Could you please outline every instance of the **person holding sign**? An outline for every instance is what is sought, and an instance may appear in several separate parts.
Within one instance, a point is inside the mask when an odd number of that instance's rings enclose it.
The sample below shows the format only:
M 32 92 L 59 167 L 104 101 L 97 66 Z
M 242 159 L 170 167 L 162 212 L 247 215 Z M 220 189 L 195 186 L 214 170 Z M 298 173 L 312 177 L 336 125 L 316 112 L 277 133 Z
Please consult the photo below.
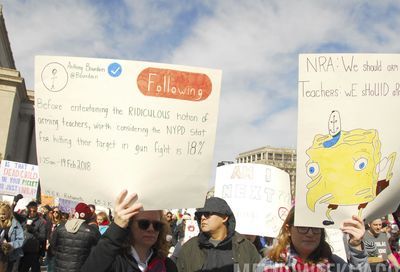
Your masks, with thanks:
M 18 268 L 20 272 L 27 272 L 30 270 L 33 272 L 40 272 L 40 261 L 41 247 L 47 239 L 46 227 L 46 223 L 44 219 L 42 219 L 38 212 L 38 204 L 34 201 L 30 201 L 26 207 L 27 211 L 26 216 L 14 213 L 15 218 L 22 223 L 21 224 L 24 230 L 25 239 L 23 247 L 24 256 L 20 259 L 19 268 Z
M 177 272 L 177 268 L 173 261 L 167 257 L 169 246 L 165 236 L 169 233 L 168 224 L 163 219 L 163 211 L 143 211 L 143 206 L 139 203 L 135 203 L 137 200 L 137 194 L 132 194 L 128 196 L 128 192 L 125 190 L 118 195 L 115 206 L 115 218 L 87 259 L 81 270 L 83 272 L 121 272 L 128 271 L 139 272 L 143 271 L 150 272 Z
M 350 259 L 348 263 L 336 255 L 333 254 L 330 246 L 326 240 L 326 234 L 323 228 L 306 227 L 294 226 L 294 208 L 292 208 L 284 222 L 277 238 L 278 242 L 273 247 L 266 258 L 263 259 L 258 266 L 257 272 L 266 272 L 279 271 L 283 272 L 296 271 L 312 271 L 316 272 L 337 271 L 347 272 L 348 271 L 356 271 L 371 272 L 367 259 L 367 254 L 363 246 L 363 237 L 365 232 L 365 228 L 363 222 L 358 216 L 354 216 L 350 219 L 344 221 L 341 229 L 343 233 L 348 234 L 350 238 L 348 242 L 349 246 Z

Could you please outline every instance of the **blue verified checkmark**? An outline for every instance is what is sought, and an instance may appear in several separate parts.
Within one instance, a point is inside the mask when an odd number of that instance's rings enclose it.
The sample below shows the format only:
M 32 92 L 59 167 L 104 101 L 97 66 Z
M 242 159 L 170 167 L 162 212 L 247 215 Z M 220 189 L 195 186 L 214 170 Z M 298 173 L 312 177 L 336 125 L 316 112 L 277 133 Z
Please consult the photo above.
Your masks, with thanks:
M 113 63 L 108 66 L 108 71 L 109 75 L 113 77 L 117 77 L 121 74 L 122 70 L 122 68 L 120 64 L 118 63 Z

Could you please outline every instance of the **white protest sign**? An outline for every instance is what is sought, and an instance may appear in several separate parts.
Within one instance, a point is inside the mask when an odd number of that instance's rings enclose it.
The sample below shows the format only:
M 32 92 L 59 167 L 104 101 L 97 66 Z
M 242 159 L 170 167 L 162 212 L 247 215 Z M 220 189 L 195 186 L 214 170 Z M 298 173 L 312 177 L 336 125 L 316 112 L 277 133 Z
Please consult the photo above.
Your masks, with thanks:
M 2 160 L 0 166 L 0 194 L 10 195 L 14 196 L 18 194 L 22 194 L 24 198 L 36 199 L 38 186 L 39 182 L 39 177 L 38 166 L 34 165 L 16 162 L 6 160 Z
M 26 206 L 33 200 L 30 198 L 23 198 L 19 200 L 14 208 L 14 211 L 18 213 L 18 212 L 26 210 Z
M 41 56 L 35 58 L 35 96 L 36 138 L 43 193 L 105 206 L 113 206 L 117 194 L 125 187 L 130 192 L 137 192 L 140 202 L 144 204 L 145 209 L 166 209 L 182 207 L 202 207 L 211 174 L 211 163 L 214 146 L 221 79 L 221 71 L 165 64 L 119 60 Z M 170 197 L 180 191 L 180 197 Z
M 14 197 L 15 196 L 5 195 L 1 195 L 1 200 L 5 202 L 7 202 L 11 205 L 13 203 Z
M 296 200 L 295 224 L 320 227 L 324 226 L 339 227 L 341 222 L 355 214 L 367 219 L 385 215 L 395 210 L 398 204 L 398 196 L 400 192 L 400 142 L 398 138 L 398 125 L 400 121 L 400 82 L 399 77 L 400 55 L 386 54 L 305 54 L 299 56 L 299 103 L 298 126 Z
M 185 233 L 183 243 L 184 243 L 193 237 L 197 236 L 199 233 L 199 228 L 198 224 L 196 220 L 185 220 Z
M 72 200 L 60 198 L 56 198 L 56 202 L 59 204 L 57 206 L 59 207 L 60 211 L 66 213 L 70 214 L 75 212 L 75 208 L 76 206 L 79 202 Z
M 326 239 L 330 246 L 331 246 L 333 254 L 335 254 L 340 257 L 347 262 L 347 258 L 346 253 L 343 237 L 343 232 L 339 229 L 326 228 L 325 231 L 327 235 L 327 239 Z
M 215 196 L 225 199 L 234 213 L 236 220 L 236 231 L 243 234 L 258 235 L 272 237 L 276 237 L 291 206 L 290 195 L 290 181 L 289 174 L 275 167 L 261 164 L 231 164 L 217 167 L 215 187 Z

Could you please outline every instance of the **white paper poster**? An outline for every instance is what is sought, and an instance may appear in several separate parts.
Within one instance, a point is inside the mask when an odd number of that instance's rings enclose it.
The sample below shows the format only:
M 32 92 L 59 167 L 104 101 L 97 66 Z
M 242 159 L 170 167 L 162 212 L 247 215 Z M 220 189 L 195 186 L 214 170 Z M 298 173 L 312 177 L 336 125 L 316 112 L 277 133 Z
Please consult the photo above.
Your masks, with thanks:
M 19 213 L 26 210 L 26 206 L 33 200 L 30 198 L 23 198 L 19 200 L 14 208 L 14 212 Z M 12 204 L 12 201 L 9 203 Z
M 187 242 L 188 240 L 198 235 L 200 231 L 199 232 L 199 228 L 198 224 L 196 220 L 185 220 L 185 234 L 184 238 L 183 243 Z
M 369 219 L 383 216 L 395 210 L 398 205 L 400 189 L 399 179 L 400 175 L 400 142 L 398 138 L 400 118 L 400 84 L 399 75 L 400 55 L 388 54 L 305 54 L 299 57 L 299 98 L 297 162 L 296 201 L 295 223 L 299 225 L 322 226 L 331 226 L 338 227 L 343 220 L 354 214 Z
M 0 194 L 10 195 L 15 196 L 18 194 L 22 194 L 24 198 L 32 199 L 36 199 L 38 186 L 39 182 L 39 177 L 38 166 L 34 165 L 11 161 L 6 160 L 2 160 L 0 166 Z
M 75 212 L 75 208 L 79 202 L 67 199 L 60 198 L 56 198 L 56 201 L 58 204 L 59 209 L 61 212 L 71 214 Z
M 267 236 L 270 237 L 276 237 L 288 212 L 291 208 L 290 193 L 290 181 L 289 174 L 284 171 L 272 166 L 257 164 L 240 163 L 242 164 L 231 164 L 218 167 L 216 173 L 215 192 L 215 196 L 225 199 L 234 213 L 236 220 L 236 231 L 243 234 Z
M 131 192 L 137 192 L 146 209 L 166 209 L 184 207 L 202 207 L 211 174 L 211 163 L 214 146 L 221 79 L 221 71 L 215 70 L 154 63 L 120 60 L 41 56 L 35 58 L 35 95 L 36 139 L 38 147 L 38 158 L 44 194 L 105 206 L 113 206 L 117 194 L 124 188 Z M 177 192 L 181 192 L 179 197 L 173 197 Z
M 327 241 L 331 247 L 332 251 L 332 253 L 340 257 L 347 262 L 347 258 L 343 236 L 343 232 L 339 229 L 336 229 L 329 228 L 325 229 L 327 236 Z

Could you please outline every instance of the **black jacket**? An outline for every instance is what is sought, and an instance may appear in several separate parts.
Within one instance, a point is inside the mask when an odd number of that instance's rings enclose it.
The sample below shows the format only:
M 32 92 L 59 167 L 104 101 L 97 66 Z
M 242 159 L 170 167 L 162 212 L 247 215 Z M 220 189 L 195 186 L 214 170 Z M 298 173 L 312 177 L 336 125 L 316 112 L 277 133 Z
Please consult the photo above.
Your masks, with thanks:
M 129 230 L 121 228 L 113 222 L 102 236 L 98 244 L 92 251 L 86 261 L 81 270 L 83 272 L 140 272 L 138 265 L 135 259 L 123 249 L 124 244 L 129 235 Z M 167 272 L 178 272 L 174 262 L 167 257 L 164 261 Z M 149 264 L 156 259 L 156 252 L 154 252 L 149 262 Z
M 235 227 L 236 223 L 234 215 L 227 203 L 222 199 L 215 197 L 206 200 L 204 208 L 200 209 L 196 212 L 196 216 L 199 226 L 201 226 L 200 217 L 201 212 L 213 212 L 229 216 L 227 228 L 228 228 L 227 237 L 215 247 L 210 241 L 210 237 L 208 233 L 200 232 L 198 236 L 191 239 L 183 245 L 177 260 L 177 264 L 179 272 L 193 272 L 202 271 L 206 272 L 243 271 L 253 271 L 253 267 L 257 265 L 261 258 L 253 244 L 243 236 L 235 231 Z
M 89 225 L 82 219 L 73 219 L 59 225 L 54 232 L 50 243 L 55 257 L 55 271 L 60 272 L 66 271 L 70 272 L 75 271 L 79 271 L 91 251 L 92 247 L 96 245 L 100 237 L 100 233 L 97 226 Z
M 41 249 L 41 245 L 43 245 L 47 238 L 46 227 L 46 221 L 38 216 L 34 218 L 28 218 L 24 217 L 19 219 L 23 222 L 21 224 L 24 230 L 25 239 L 24 243 L 23 248 L 24 253 L 39 254 Z M 27 224 L 27 220 L 32 220 L 32 223 L 29 225 Z

